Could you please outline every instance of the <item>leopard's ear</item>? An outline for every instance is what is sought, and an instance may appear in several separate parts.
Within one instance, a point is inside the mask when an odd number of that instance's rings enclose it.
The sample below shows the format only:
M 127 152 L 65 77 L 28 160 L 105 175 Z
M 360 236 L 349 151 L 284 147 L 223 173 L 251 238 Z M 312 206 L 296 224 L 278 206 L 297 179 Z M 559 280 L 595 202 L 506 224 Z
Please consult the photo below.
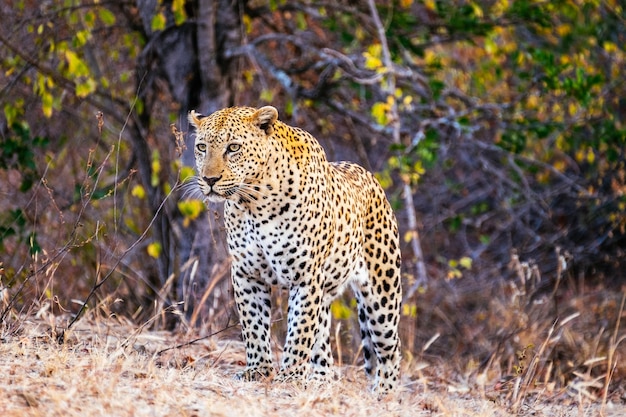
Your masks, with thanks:
M 278 117 L 278 113 L 277 109 L 272 106 L 265 106 L 258 109 L 251 117 L 252 122 L 254 123 L 268 135 L 270 135 L 273 131 L 273 127 Z
M 200 114 L 195 112 L 195 110 L 193 110 L 189 113 L 188 118 L 189 122 L 193 124 L 196 128 L 199 128 L 200 126 L 203 115 Z

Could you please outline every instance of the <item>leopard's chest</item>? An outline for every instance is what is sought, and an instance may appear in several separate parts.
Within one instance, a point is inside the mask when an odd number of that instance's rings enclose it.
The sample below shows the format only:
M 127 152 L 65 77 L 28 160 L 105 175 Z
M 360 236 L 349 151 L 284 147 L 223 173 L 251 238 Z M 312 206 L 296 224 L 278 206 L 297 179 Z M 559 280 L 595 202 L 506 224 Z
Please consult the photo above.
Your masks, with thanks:
M 250 263 L 256 262 L 261 279 L 273 285 L 288 287 L 299 284 L 313 277 L 320 277 L 320 285 L 325 286 L 325 292 L 334 293 L 341 290 L 348 277 L 364 267 L 362 248 L 358 245 L 362 238 L 350 225 L 337 222 L 333 213 L 316 214 L 314 210 L 297 210 L 285 212 L 283 216 L 247 216 L 245 234 L 250 240 L 250 246 L 256 250 L 257 256 L 250 259 Z
M 314 210 L 303 209 L 302 202 L 296 199 L 280 200 L 274 204 L 266 205 L 263 210 L 251 210 L 229 203 L 225 210 L 229 249 L 233 259 L 240 262 L 252 274 L 271 284 L 289 287 L 299 282 L 320 266 L 324 239 L 329 237 L 323 230 L 329 226 L 319 219 L 322 215 L 317 215 Z

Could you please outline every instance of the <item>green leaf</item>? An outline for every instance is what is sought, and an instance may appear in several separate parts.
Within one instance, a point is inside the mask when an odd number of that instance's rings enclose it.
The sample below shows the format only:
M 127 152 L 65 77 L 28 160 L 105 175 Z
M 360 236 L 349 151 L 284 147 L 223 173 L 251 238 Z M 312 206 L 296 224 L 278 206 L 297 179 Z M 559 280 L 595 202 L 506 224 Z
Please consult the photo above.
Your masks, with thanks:
M 430 79 L 429 82 L 429 86 L 431 90 L 433 97 L 433 99 L 438 100 L 440 97 L 445 87 L 445 85 L 442 81 L 434 79 Z
M 82 98 L 86 97 L 90 94 L 96 90 L 97 86 L 96 82 L 92 78 L 88 78 L 84 81 L 76 84 L 76 88 L 75 92 L 77 97 Z
M 181 169 L 180 174 L 180 178 L 181 182 L 183 182 L 190 178 L 194 176 L 195 173 L 194 168 L 187 166 L 183 166 Z
M 116 19 L 114 14 L 109 10 L 104 8 L 100 8 L 98 13 L 100 19 L 105 25 L 110 26 L 114 24 L 115 24 Z
M 52 116 L 53 104 L 53 97 L 51 93 L 47 91 L 43 91 L 41 94 L 42 106 L 42 111 L 45 117 L 49 118 Z
M 177 26 L 183 24 L 187 19 L 187 15 L 185 10 L 185 6 L 186 0 L 173 0 L 171 8 L 174 16 L 174 21 Z
M 88 28 L 93 28 L 95 23 L 95 14 L 91 9 L 84 14 L 84 18 L 83 20 Z
M 263 89 L 260 95 L 260 99 L 265 102 L 270 103 L 274 100 L 273 99 L 274 96 L 272 91 L 268 89 Z
M 32 232 L 29 237 L 29 251 L 31 255 L 35 255 L 36 253 L 41 252 L 42 249 L 37 240 L 37 236 L 36 232 Z
M 12 126 L 16 119 L 20 113 L 20 109 L 12 104 L 13 103 L 7 103 L 4 107 L 4 112 L 7 124 L 7 126 Z
M 297 11 L 295 18 L 296 16 L 297 28 L 300 30 L 306 30 L 308 26 L 306 18 L 306 14 L 300 11 Z
M 75 77 L 88 76 L 90 73 L 89 69 L 85 62 L 73 51 L 69 49 L 65 51 L 65 58 L 68 65 L 68 69 L 69 75 Z
M 166 18 L 164 14 L 162 13 L 157 13 L 153 18 L 151 24 L 151 29 L 156 32 L 156 31 L 160 31 L 165 29 L 166 25 Z
M 80 47 L 86 44 L 87 42 L 91 37 L 91 32 L 92 31 L 88 30 L 77 31 L 74 37 L 74 41 L 73 43 L 75 47 Z

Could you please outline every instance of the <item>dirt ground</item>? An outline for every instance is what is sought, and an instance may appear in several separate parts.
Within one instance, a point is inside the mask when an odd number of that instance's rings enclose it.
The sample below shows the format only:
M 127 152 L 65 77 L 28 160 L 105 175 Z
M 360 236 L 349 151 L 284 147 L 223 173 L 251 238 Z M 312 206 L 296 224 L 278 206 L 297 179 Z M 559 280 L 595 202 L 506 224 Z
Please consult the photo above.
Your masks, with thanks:
M 494 391 L 492 381 L 480 387 L 476 382 L 434 383 L 423 370 L 426 365 L 404 367 L 402 389 L 395 395 L 379 400 L 368 391 L 366 378 L 360 368 L 347 366 L 337 367 L 337 379 L 322 385 L 304 387 L 294 384 L 273 384 L 269 382 L 241 382 L 232 377 L 242 368 L 245 358 L 242 343 L 236 340 L 208 338 L 186 346 L 162 351 L 192 339 L 192 337 L 175 333 L 146 331 L 118 321 L 80 322 L 76 328 L 64 335 L 65 343 L 57 343 L 54 327 L 43 319 L 21 319 L 19 325 L 6 327 L 0 335 L 0 415 L 5 417 L 20 416 L 328 416 L 539 416 L 626 416 L 626 408 L 608 403 L 603 409 L 598 399 L 576 398 L 561 395 L 552 399 L 535 395 L 525 399 L 513 414 L 506 393 Z

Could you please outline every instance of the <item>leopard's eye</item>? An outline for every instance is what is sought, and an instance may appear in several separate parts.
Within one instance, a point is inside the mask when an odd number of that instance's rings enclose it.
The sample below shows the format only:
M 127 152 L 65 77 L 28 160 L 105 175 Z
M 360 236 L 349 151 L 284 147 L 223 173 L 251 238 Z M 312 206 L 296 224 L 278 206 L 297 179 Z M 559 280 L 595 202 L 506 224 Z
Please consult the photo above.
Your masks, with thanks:
M 206 152 L 207 146 L 205 143 L 199 143 L 197 144 L 196 145 L 196 149 L 200 152 Z
M 227 150 L 229 153 L 233 153 L 238 151 L 241 149 L 241 145 L 237 143 L 232 143 L 228 145 Z

